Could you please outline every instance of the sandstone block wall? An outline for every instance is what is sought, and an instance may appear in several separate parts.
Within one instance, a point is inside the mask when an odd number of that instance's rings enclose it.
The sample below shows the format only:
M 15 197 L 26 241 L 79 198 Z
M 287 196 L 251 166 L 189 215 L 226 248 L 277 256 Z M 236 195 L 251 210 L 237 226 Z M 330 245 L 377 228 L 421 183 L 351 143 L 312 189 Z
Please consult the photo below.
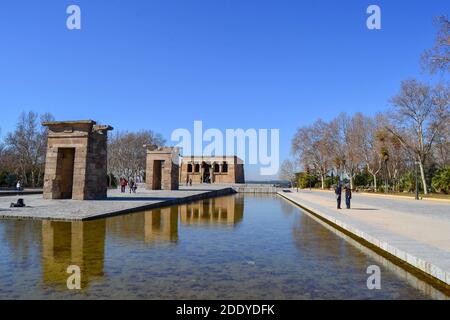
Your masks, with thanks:
M 108 126 L 99 126 L 93 121 L 88 120 L 84 121 L 76 121 L 46 122 L 42 124 L 48 127 L 48 133 L 43 195 L 45 199 L 63 199 L 86 200 L 102 199 L 106 197 L 107 187 L 107 131 L 113 129 Z M 74 158 L 69 160 L 68 157 Z

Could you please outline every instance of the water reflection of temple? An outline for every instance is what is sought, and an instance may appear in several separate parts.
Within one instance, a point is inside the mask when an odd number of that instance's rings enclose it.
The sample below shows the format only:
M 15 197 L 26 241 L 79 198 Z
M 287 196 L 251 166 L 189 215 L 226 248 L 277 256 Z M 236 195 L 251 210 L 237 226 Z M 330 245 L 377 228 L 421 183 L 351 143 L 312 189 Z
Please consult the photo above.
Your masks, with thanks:
M 144 214 L 144 238 L 146 243 L 167 242 L 176 242 L 178 239 L 178 212 L 177 207 L 169 207 L 167 208 L 157 209 L 146 211 Z
M 208 199 L 189 204 L 181 205 L 179 206 L 180 212 L 180 219 L 182 224 L 199 224 L 203 225 L 207 224 L 216 225 L 221 224 L 230 225 L 234 225 L 238 223 L 243 219 L 244 205 L 243 197 L 225 197 Z
M 168 207 L 164 208 L 154 209 L 139 213 L 120 216 L 110 218 L 106 220 L 108 233 L 110 237 L 120 239 L 127 239 L 140 241 L 147 244 L 166 243 L 178 242 L 178 212 L 177 207 Z
M 64 287 L 69 276 L 66 269 L 71 265 L 76 265 L 80 267 L 81 271 L 81 282 L 82 288 L 86 287 L 92 280 L 103 276 L 105 237 L 106 225 L 105 220 L 95 220 L 97 221 L 81 222 L 82 221 L 71 222 L 42 221 L 42 265 L 43 279 L 44 283 Z
M 81 280 L 82 288 L 87 287 L 92 280 L 103 276 L 105 253 L 105 237 L 107 232 L 109 240 L 122 242 L 126 240 L 138 241 L 150 245 L 165 243 L 176 243 L 179 239 L 178 228 L 179 224 L 203 226 L 207 225 L 222 226 L 234 226 L 243 220 L 244 204 L 242 197 L 224 197 L 205 200 L 189 204 L 156 209 L 134 214 L 125 215 L 92 221 L 63 222 L 51 221 L 42 221 L 42 266 L 43 280 L 45 284 L 56 285 L 62 288 L 66 288 L 66 282 L 69 275 L 67 271 L 68 266 L 73 265 L 79 266 L 81 270 Z
M 224 197 L 199 201 L 194 203 L 169 207 L 154 209 L 139 213 L 113 217 L 106 219 L 106 225 L 109 237 L 120 239 L 130 239 L 140 241 L 150 245 L 165 243 L 176 243 L 179 239 L 178 227 L 179 223 L 187 225 L 197 225 L 234 226 L 243 220 L 244 204 L 242 197 Z

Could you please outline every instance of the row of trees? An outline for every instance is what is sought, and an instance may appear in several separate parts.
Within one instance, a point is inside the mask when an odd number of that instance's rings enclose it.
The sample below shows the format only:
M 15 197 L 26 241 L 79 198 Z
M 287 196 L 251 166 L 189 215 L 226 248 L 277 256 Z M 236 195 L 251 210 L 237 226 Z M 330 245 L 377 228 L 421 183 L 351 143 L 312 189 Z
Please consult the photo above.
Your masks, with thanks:
M 341 114 L 329 122 L 318 120 L 311 125 L 299 128 L 292 141 L 292 151 L 295 161 L 284 161 L 279 175 L 286 180 L 298 180 L 294 173 L 299 165 L 304 171 L 300 178 L 304 183 L 315 184 L 316 177 L 322 189 L 329 185 L 330 177 L 337 176 L 348 179 L 353 189 L 356 177 L 359 185 L 370 183 L 376 192 L 380 187 L 379 179 L 384 181 L 383 189 L 390 188 L 397 191 L 404 189 L 410 190 L 414 186 L 413 177 L 417 165 L 423 190 L 426 195 L 432 185 L 436 191 L 448 191 L 450 184 L 448 178 L 450 174 L 450 87 L 448 82 L 433 86 L 411 79 L 402 82 L 399 93 L 390 99 L 391 109 L 387 114 L 378 114 L 372 117 L 358 113 L 352 116 Z M 447 18 L 441 17 L 437 19 L 440 26 L 435 46 L 423 54 L 422 63 L 431 73 L 440 72 L 444 74 L 449 73 L 450 49 L 450 25 Z
M 19 178 L 25 186 L 36 187 L 43 185 L 43 177 L 46 147 L 46 139 L 47 133 L 46 128 L 39 125 L 43 121 L 51 121 L 55 118 L 49 113 L 40 115 L 34 112 L 22 113 L 19 118 L 14 131 L 7 134 L 3 142 L 0 139 L 0 185 L 12 186 Z
M 110 136 L 108 142 L 108 170 L 110 178 L 110 184 L 113 184 L 115 179 L 122 177 L 128 179 L 133 179 L 138 182 L 143 181 L 145 176 L 146 160 L 146 149 L 155 149 L 164 145 L 165 141 L 161 135 L 150 130 L 142 130 L 137 132 L 121 132 L 117 131 Z
M 28 112 L 20 115 L 14 131 L 7 134 L 4 139 L 0 141 L 0 186 L 14 186 L 17 180 L 21 180 L 24 186 L 31 187 L 42 187 L 44 172 L 46 151 L 47 133 L 47 128 L 40 125 L 42 121 L 53 121 L 54 117 L 49 113 L 40 115 L 34 112 Z M 149 130 L 143 130 L 138 132 L 115 132 L 108 138 L 108 172 L 111 185 L 118 177 L 134 178 L 137 182 L 145 177 L 146 155 L 146 148 L 155 148 L 164 145 L 165 141 L 161 135 Z

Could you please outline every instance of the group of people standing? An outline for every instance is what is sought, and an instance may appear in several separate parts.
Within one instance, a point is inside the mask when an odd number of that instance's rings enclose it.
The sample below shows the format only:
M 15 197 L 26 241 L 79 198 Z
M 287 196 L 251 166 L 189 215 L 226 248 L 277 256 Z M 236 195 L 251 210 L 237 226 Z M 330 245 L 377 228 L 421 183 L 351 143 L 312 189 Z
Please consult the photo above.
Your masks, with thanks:
M 132 179 L 129 181 L 123 177 L 121 177 L 119 181 L 119 185 L 121 190 L 121 193 L 125 193 L 126 191 L 127 185 L 129 188 L 129 193 L 136 193 L 137 187 L 137 186 L 136 182 Z
M 344 187 L 345 201 L 347 209 L 350 209 L 351 204 L 352 192 L 350 187 L 346 184 Z M 339 182 L 335 189 L 336 198 L 337 202 L 337 209 L 341 209 L 342 189 L 342 187 L 340 183 Z

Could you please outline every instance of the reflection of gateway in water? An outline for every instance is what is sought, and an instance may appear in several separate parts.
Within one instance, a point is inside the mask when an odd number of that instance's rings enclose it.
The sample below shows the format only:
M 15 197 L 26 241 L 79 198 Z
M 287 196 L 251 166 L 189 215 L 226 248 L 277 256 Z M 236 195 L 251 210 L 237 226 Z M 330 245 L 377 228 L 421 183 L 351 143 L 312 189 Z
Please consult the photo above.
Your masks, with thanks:
M 216 198 L 200 201 L 192 204 L 180 205 L 180 215 L 181 223 L 186 224 L 221 224 L 234 225 L 240 222 L 243 218 L 244 204 L 243 197 L 230 197 Z
M 154 244 L 159 242 L 170 243 L 178 241 L 178 219 L 184 224 L 209 225 L 234 225 L 242 221 L 244 208 L 243 198 L 236 196 L 204 200 L 190 204 L 149 210 L 143 213 L 84 222 L 80 221 L 70 222 L 42 221 L 42 262 L 43 282 L 47 284 L 56 285 L 66 289 L 66 282 L 69 275 L 67 271 L 68 266 L 73 265 L 79 266 L 81 270 L 81 282 L 82 288 L 86 288 L 92 280 L 103 276 L 105 247 L 105 239 L 106 229 L 114 236 L 144 240 L 146 244 Z
M 174 206 L 149 210 L 141 213 L 112 217 L 107 220 L 107 229 L 112 237 L 128 238 L 142 241 L 150 245 L 161 243 L 175 243 L 179 240 L 178 229 L 179 218 L 183 224 L 212 224 L 217 226 L 222 225 L 234 225 L 242 221 L 244 209 L 243 198 L 237 197 L 224 197 L 196 202 L 191 204 Z
M 42 263 L 43 281 L 47 284 L 60 285 L 66 287 L 66 281 L 68 276 L 67 269 L 69 265 L 76 265 L 80 267 L 81 271 L 81 285 L 83 289 L 94 279 L 103 276 L 105 235 L 106 225 L 105 220 L 97 220 L 95 221 L 83 222 L 79 221 L 73 222 L 42 221 Z
M 146 243 L 165 242 L 176 242 L 178 239 L 178 212 L 177 207 L 166 207 L 168 208 L 156 209 L 144 212 L 144 237 Z

